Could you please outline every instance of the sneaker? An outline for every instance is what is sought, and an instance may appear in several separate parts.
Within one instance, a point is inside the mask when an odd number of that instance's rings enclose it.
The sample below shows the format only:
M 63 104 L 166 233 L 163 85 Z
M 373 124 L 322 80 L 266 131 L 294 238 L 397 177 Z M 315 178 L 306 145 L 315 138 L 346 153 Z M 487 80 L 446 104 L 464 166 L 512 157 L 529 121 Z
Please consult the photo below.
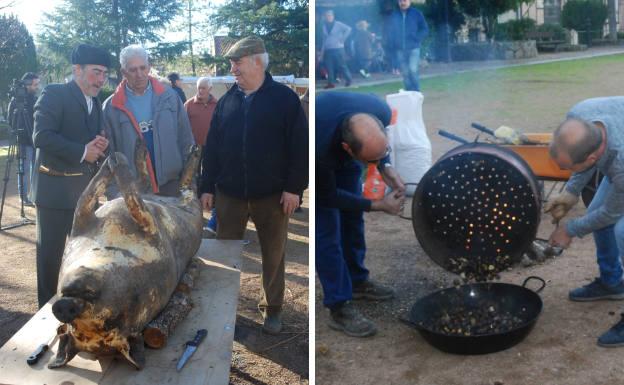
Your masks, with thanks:
M 324 87 L 324 89 L 330 89 L 335 88 L 335 85 L 332 83 L 327 83 Z
M 29 200 L 25 200 L 23 203 L 23 205 L 29 207 L 33 207 L 35 206 L 34 203 Z
M 379 301 L 392 299 L 396 295 L 393 289 L 389 287 L 381 285 L 371 280 L 367 280 L 353 286 L 352 294 L 354 299 L 360 299 L 379 300 Z
M 262 329 L 264 333 L 272 335 L 276 335 L 280 333 L 282 329 L 281 311 L 280 312 L 272 313 L 264 316 L 264 321 Z
M 362 76 L 362 77 L 367 78 L 369 76 L 364 69 L 360 69 L 359 72 Z
M 624 282 L 621 282 L 615 286 L 611 287 L 604 284 L 602 282 L 598 277 L 592 283 L 570 291 L 569 294 L 569 299 L 573 301 L 592 301 L 605 299 L 618 300 L 624 299 Z
M 216 229 L 211 226 L 208 224 L 203 227 L 203 230 L 214 236 L 216 236 Z
M 327 325 L 332 329 L 344 332 L 347 335 L 353 337 L 365 337 L 374 335 L 377 331 L 375 324 L 370 320 L 365 317 L 355 308 L 351 302 L 346 302 L 334 309 L 330 310 L 330 318 Z
M 622 319 L 609 330 L 598 338 L 597 345 L 604 347 L 615 347 L 624 346 L 624 314 L 622 314 Z

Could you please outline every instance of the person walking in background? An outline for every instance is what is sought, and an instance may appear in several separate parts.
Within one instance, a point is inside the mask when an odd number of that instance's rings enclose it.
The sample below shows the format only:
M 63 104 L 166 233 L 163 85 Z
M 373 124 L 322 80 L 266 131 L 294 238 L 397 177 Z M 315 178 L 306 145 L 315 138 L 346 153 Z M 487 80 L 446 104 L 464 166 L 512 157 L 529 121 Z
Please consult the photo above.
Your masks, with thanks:
M 185 103 L 187 99 L 185 94 L 181 87 L 182 86 L 182 82 L 178 73 L 173 72 L 168 75 L 168 78 L 174 91 L 178 94 L 183 104 L 184 103 Z
M 328 73 L 328 82 L 325 88 L 334 88 L 335 86 L 337 73 L 340 72 L 344 77 L 346 87 L 350 86 L 352 79 L 351 74 L 345 62 L 345 42 L 349 36 L 352 28 L 345 24 L 335 20 L 333 9 L 325 10 L 324 17 L 322 24 L 322 41 L 321 52 L 322 58 Z
M 365 78 L 370 77 L 370 68 L 373 52 L 374 35 L 368 31 L 369 23 L 365 20 L 361 20 L 356 23 L 356 29 L 353 38 L 355 58 L 358 71 Z
M 189 118 L 193 135 L 195 141 L 203 150 L 217 103 L 217 99 L 210 93 L 212 89 L 212 82 L 210 77 L 200 77 L 196 82 L 197 91 L 196 95 L 187 101 L 184 106 Z M 211 209 L 211 216 L 207 224 L 204 229 L 216 236 L 217 217 L 216 219 L 216 208 Z
M 384 39 L 385 41 L 386 51 L 393 55 L 398 64 L 403 78 L 405 89 L 409 91 L 420 91 L 419 80 L 419 71 L 420 49 L 421 43 L 428 34 L 429 30 L 423 14 L 417 9 L 411 6 L 411 0 L 398 0 L 398 5 L 399 9 L 392 12 L 388 17 L 385 23 Z
M 56 294 L 59 272 L 66 240 L 70 233 L 77 201 L 97 170 L 96 163 L 104 157 L 109 143 L 101 131 L 101 106 L 97 96 L 107 80 L 110 57 L 104 49 L 81 43 L 73 51 L 71 56 L 73 80 L 68 83 L 47 85 L 34 107 L 34 125 L 33 142 L 36 149 L 36 167 L 33 176 L 33 191 L 37 212 L 36 216 L 37 230 L 37 249 L 36 253 L 38 304 L 42 307 Z

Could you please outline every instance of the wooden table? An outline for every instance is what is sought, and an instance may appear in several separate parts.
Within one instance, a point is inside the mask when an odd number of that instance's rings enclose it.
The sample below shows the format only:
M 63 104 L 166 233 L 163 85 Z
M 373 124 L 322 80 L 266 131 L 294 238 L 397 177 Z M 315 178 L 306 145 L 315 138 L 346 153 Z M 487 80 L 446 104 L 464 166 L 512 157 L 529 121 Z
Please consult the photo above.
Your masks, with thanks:
M 192 296 L 194 306 L 188 316 L 176 329 L 164 348 L 157 350 L 146 349 L 146 367 L 139 372 L 122 359 L 105 358 L 97 360 L 86 353 L 80 353 L 64 367 L 50 371 L 46 365 L 53 360 L 58 344 L 58 338 L 36 365 L 28 366 L 25 359 L 41 344 L 48 342 L 54 335 L 58 323 L 51 311 L 51 301 L 40 310 L 0 349 L 0 384 L 33 384 L 64 385 L 103 384 L 117 385 L 178 384 L 192 385 L 197 384 L 224 385 L 228 383 L 240 282 L 240 268 L 242 248 L 242 241 L 224 241 L 204 239 L 197 255 L 203 262 Z M 207 336 L 198 349 L 180 372 L 176 372 L 176 364 L 184 349 L 184 343 L 193 338 L 197 330 L 203 328 L 208 330 Z

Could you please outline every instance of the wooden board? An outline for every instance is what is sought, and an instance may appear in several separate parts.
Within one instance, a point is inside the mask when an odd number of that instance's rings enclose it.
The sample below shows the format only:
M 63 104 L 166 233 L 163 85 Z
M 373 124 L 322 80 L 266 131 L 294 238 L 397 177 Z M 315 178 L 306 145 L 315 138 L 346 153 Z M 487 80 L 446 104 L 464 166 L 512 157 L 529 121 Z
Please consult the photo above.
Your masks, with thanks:
M 41 344 L 48 342 L 54 335 L 58 323 L 51 311 L 52 300 L 31 318 L 0 350 L 0 384 L 34 384 L 63 385 L 104 384 L 108 385 L 195 384 L 224 385 L 228 383 L 240 282 L 240 265 L 243 241 L 225 241 L 204 239 L 197 254 L 203 262 L 195 289 L 192 294 L 194 306 L 186 319 L 176 329 L 165 347 L 159 350 L 146 349 L 146 367 L 141 371 L 134 370 L 126 361 L 107 358 L 96 360 L 82 352 L 63 368 L 52 370 L 46 367 L 52 360 L 58 345 L 57 339 L 36 365 L 28 366 L 25 359 Z M 184 349 L 184 343 L 193 338 L 197 330 L 202 328 L 209 330 L 207 336 L 181 372 L 176 372 L 176 364 Z

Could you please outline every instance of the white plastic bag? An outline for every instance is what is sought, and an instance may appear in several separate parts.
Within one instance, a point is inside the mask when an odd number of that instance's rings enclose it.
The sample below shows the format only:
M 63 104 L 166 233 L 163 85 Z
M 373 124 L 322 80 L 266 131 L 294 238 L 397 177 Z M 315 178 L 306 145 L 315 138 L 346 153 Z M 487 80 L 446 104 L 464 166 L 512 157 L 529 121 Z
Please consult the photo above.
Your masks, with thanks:
M 388 128 L 388 137 L 393 150 L 391 158 L 392 164 L 406 183 L 418 183 L 422 177 L 431 166 L 431 144 L 427 135 L 422 115 L 422 105 L 424 98 L 420 92 L 412 91 L 402 91 L 396 94 L 386 95 L 387 102 L 392 109 L 396 111 L 397 116 L 396 123 Z M 408 186 L 407 195 L 412 196 L 415 190 L 415 186 Z

